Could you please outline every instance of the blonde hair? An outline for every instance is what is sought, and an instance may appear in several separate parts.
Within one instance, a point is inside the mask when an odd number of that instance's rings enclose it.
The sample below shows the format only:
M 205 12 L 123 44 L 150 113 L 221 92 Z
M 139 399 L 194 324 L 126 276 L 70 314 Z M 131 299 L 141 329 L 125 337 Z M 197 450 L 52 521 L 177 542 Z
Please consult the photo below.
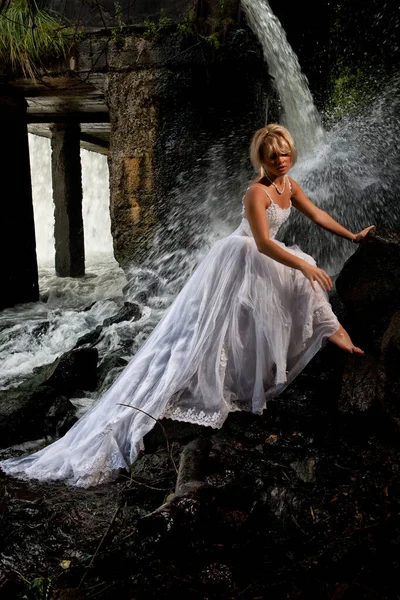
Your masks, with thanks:
M 283 126 L 276 124 L 270 124 L 256 131 L 252 139 L 250 147 L 250 157 L 252 164 L 260 178 L 266 176 L 267 172 L 264 163 L 265 157 L 269 157 L 275 154 L 279 155 L 289 153 L 291 158 L 291 166 L 294 165 L 297 159 L 297 153 L 294 141 L 288 130 Z

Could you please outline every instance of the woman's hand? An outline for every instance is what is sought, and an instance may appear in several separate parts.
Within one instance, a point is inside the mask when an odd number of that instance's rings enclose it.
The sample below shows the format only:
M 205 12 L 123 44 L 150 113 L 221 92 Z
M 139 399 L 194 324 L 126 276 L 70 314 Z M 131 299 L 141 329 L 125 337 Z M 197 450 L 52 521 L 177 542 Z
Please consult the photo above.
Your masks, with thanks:
M 315 282 L 317 282 L 324 290 L 328 291 L 333 287 L 332 281 L 328 274 L 324 271 L 316 266 L 310 264 L 304 261 L 304 265 L 300 269 L 304 276 L 309 280 L 314 291 L 316 291 Z
M 355 237 L 352 241 L 355 243 L 359 243 L 367 234 L 371 229 L 375 227 L 376 226 L 372 225 L 368 227 L 367 227 L 357 234 L 355 234 Z

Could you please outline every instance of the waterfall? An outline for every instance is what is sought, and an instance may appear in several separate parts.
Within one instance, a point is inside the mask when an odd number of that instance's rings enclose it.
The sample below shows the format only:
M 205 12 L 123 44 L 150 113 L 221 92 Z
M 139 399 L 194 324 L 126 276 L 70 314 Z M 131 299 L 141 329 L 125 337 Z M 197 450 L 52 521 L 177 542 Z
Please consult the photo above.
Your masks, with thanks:
M 86 264 L 97 264 L 101 262 L 115 262 L 113 251 L 113 245 L 109 207 L 109 173 L 106 155 L 81 149 L 82 178 L 83 198 L 82 205 L 83 215 Z
M 106 262 L 114 262 L 109 209 L 109 188 L 107 156 L 82 149 L 81 154 L 83 199 L 82 204 L 85 250 L 85 265 L 91 265 Z M 29 134 L 29 142 L 34 213 L 38 265 L 40 269 L 54 267 L 54 212 L 51 181 L 51 154 L 50 139 Z
M 323 138 L 323 130 L 319 114 L 314 104 L 312 96 L 309 90 L 307 80 L 301 69 L 296 55 L 289 44 L 284 30 L 280 22 L 272 11 L 267 0 L 241 0 L 250 27 L 258 38 L 262 46 L 264 57 L 282 106 L 282 122 L 293 135 L 300 157 L 313 149 L 316 143 Z
M 51 151 L 49 139 L 35 135 L 29 134 L 29 146 L 33 203 L 37 259 L 39 268 L 47 267 L 54 268 L 55 252 L 54 227 L 54 212 L 52 196 Z

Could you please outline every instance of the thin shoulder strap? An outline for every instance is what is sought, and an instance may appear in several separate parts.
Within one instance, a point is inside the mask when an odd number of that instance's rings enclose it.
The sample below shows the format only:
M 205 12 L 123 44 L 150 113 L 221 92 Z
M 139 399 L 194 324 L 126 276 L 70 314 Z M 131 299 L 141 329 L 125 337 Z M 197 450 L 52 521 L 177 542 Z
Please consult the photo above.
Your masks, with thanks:
M 247 188 L 247 192 L 251 187 L 257 186 L 265 192 L 271 203 L 275 203 L 274 202 L 266 188 L 260 184 L 256 183 L 252 184 Z
M 290 198 L 292 195 L 292 185 L 290 177 L 287 176 L 288 182 L 289 182 Z

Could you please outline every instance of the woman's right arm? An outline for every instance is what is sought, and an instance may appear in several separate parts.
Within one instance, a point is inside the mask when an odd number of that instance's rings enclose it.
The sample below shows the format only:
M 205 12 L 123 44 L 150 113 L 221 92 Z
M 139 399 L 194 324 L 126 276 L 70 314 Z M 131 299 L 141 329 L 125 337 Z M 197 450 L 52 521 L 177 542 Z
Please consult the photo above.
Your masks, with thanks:
M 328 290 L 332 288 L 332 282 L 329 276 L 321 269 L 288 252 L 269 238 L 269 226 L 266 211 L 269 205 L 270 201 L 263 190 L 256 187 L 249 189 L 245 197 L 244 202 L 246 210 L 246 217 L 250 225 L 258 249 L 258 251 L 288 267 L 300 270 L 310 282 L 315 291 L 315 280 L 323 289 Z

